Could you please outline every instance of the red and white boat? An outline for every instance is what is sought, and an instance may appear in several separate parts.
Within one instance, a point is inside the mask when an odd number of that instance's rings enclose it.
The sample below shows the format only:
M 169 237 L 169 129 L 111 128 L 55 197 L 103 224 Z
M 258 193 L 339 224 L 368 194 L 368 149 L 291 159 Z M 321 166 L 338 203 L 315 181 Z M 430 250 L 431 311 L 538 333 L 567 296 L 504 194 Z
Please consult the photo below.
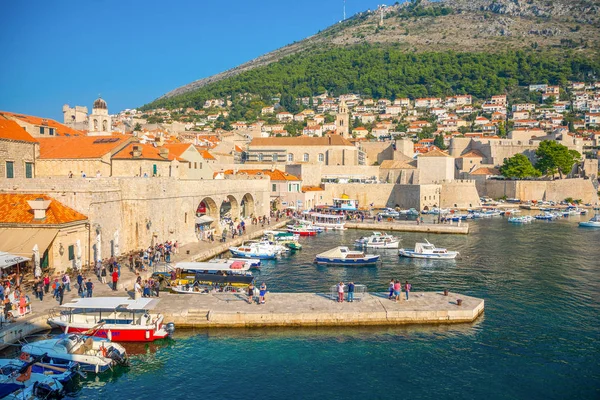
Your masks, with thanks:
M 141 298 L 136 300 L 126 297 L 98 297 L 75 299 L 61 306 L 64 310 L 59 315 L 51 316 L 47 322 L 53 327 L 59 327 L 66 333 L 86 333 L 87 335 L 105 338 L 117 342 L 148 342 L 164 338 L 173 333 L 175 328 L 173 323 L 164 324 L 162 314 L 150 314 L 149 311 L 155 308 L 160 299 Z
M 300 236 L 314 236 L 321 231 L 317 228 L 311 225 L 303 224 L 297 224 L 295 225 L 288 225 L 287 227 L 287 231 L 296 234 Z

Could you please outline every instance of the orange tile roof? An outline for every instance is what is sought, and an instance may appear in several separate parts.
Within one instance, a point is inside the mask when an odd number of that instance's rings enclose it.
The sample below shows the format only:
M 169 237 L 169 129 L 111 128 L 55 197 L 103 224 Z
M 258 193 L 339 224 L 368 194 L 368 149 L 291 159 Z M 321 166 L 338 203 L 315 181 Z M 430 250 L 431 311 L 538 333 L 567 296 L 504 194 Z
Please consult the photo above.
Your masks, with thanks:
M 480 152 L 481 151 L 474 149 L 476 150 L 471 150 L 461 156 L 462 157 L 469 157 L 484 158 L 484 154 Z
M 298 181 L 302 179 L 277 169 L 272 170 L 268 169 L 239 169 L 236 175 L 265 175 L 269 176 L 271 180 L 280 181 Z M 228 175 L 234 175 L 234 170 L 227 170 L 221 173 Z
M 235 151 L 240 153 L 244 151 L 242 148 L 237 145 L 234 146 Z
M 14 121 L 0 117 L 0 139 L 4 139 L 22 142 L 38 143 L 30 134 Z
M 46 126 L 55 129 L 54 136 L 62 136 L 66 134 L 73 136 L 78 136 L 83 135 L 82 132 L 78 131 L 51 119 L 44 118 L 22 114 L 0 111 L 0 114 L 4 115 L 7 118 L 15 120 L 20 120 L 27 123 L 35 125 Z
M 181 157 L 184 152 L 188 150 L 188 148 L 193 147 L 194 147 L 192 144 L 188 143 L 170 143 L 168 144 L 164 144 L 162 147 L 169 149 L 169 154 L 172 154 L 177 157 Z
M 206 150 L 202 150 L 204 151 L 201 151 L 201 156 L 206 160 L 215 160 L 217 159 Z
M 88 136 L 66 137 L 67 136 L 48 138 L 38 138 L 40 145 L 40 159 L 82 159 L 101 158 L 107 154 L 112 153 L 118 150 L 125 144 L 131 141 L 131 137 L 120 135 L 114 135 L 112 136 Z
M 249 146 L 327 146 L 331 145 L 342 146 L 353 146 L 353 144 L 346 139 L 339 135 L 333 135 L 325 137 L 280 137 L 258 138 L 253 138 Z
M 302 192 L 319 191 L 324 191 L 324 189 L 319 186 L 302 186 L 301 190 Z
M 66 206 L 54 199 L 44 194 L 14 194 L 0 194 L 0 224 L 20 224 L 43 225 L 55 225 L 88 220 L 86 216 Z M 52 200 L 46 212 L 46 217 L 42 220 L 35 220 L 33 211 L 27 201 L 39 199 Z
M 448 154 L 436 147 L 432 149 L 432 150 L 425 153 L 420 154 L 419 157 L 448 157 Z
M 485 167 L 481 167 L 471 173 L 469 174 L 472 175 L 500 175 L 500 173 L 497 169 L 493 168 Z
M 179 157 L 173 154 L 169 151 L 167 157 L 165 158 L 160 155 L 160 148 L 149 144 L 131 143 L 113 155 L 111 159 L 120 160 L 132 160 L 143 159 L 161 161 L 172 161 L 176 159 L 181 160 Z M 142 151 L 140 157 L 133 157 L 133 147 L 136 146 Z

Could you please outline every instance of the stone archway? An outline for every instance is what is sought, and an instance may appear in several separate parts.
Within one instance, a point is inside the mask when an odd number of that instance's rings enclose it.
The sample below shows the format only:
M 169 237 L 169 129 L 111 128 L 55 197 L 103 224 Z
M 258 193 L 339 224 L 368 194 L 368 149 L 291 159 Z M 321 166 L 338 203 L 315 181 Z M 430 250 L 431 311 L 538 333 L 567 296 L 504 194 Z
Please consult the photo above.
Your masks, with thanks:
M 211 197 L 206 197 L 201 200 L 196 209 L 195 216 L 196 214 L 196 220 L 195 224 L 196 230 L 214 229 L 219 226 L 219 214 L 217 204 Z
M 240 208 L 238 204 L 237 200 L 233 195 L 228 195 L 222 202 L 219 208 L 219 216 L 221 221 L 230 219 L 235 222 L 239 218 L 240 214 Z
M 241 201 L 240 214 L 242 218 L 248 218 L 255 214 L 255 203 L 254 199 L 252 195 L 248 193 L 246 193 L 243 197 Z

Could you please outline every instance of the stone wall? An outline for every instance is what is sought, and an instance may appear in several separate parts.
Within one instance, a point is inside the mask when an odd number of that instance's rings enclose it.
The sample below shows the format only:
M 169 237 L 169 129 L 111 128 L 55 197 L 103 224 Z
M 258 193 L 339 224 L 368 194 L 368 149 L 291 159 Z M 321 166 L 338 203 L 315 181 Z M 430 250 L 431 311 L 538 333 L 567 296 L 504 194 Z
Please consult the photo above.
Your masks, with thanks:
M 33 177 L 36 175 L 35 161 L 39 154 L 39 145 L 36 143 L 30 143 L 7 140 L 0 139 L 0 178 L 6 178 L 6 161 L 13 161 L 14 178 L 25 178 L 26 163 L 33 163 L 32 170 Z
M 477 189 L 476 182 L 473 180 L 455 180 L 455 181 L 442 184 L 441 203 L 441 208 L 466 208 L 479 207 L 481 206 L 479 193 Z
M 487 180 L 485 183 L 485 192 L 480 194 L 496 199 L 504 197 L 511 198 L 517 198 L 523 201 L 533 200 L 562 201 L 567 198 L 580 199 L 585 203 L 598 204 L 598 199 L 597 192 L 592 183 L 589 179 L 576 178 L 550 181 L 521 181 L 499 180 Z
M 235 216 L 239 216 L 242 198 L 253 199 L 248 210 L 256 215 L 269 215 L 270 180 L 181 180 L 166 178 L 55 178 L 17 179 L 0 181 L 0 191 L 14 193 L 44 193 L 88 216 L 92 227 L 92 247 L 96 242 L 96 230 L 101 233 L 101 256 L 106 257 L 111 255 L 111 242 L 116 231 L 119 231 L 120 250 L 122 253 L 148 246 L 152 241 L 177 240 L 181 243 L 196 241 L 195 226 L 195 213 L 199 203 L 205 199 L 209 206 L 207 213 L 218 221 L 212 224 L 219 231 L 219 208 L 224 200 L 232 201 Z
M 38 159 L 36 162 L 37 177 L 67 177 L 71 171 L 75 177 L 81 177 L 83 171 L 87 177 L 95 177 L 98 171 L 99 171 L 102 176 L 106 177 L 110 176 L 112 172 L 110 156 L 108 154 L 101 158 L 89 159 Z

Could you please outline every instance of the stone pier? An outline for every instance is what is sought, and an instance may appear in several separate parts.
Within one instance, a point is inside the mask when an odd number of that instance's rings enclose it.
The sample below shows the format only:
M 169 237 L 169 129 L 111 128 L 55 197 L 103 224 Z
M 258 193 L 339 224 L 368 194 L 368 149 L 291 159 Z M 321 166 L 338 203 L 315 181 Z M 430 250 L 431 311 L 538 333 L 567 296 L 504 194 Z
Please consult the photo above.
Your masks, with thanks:
M 385 222 L 369 223 L 365 222 L 361 223 L 353 222 L 346 222 L 345 226 L 349 229 L 358 229 L 376 231 L 391 231 L 414 232 L 428 233 L 451 234 L 469 234 L 469 225 L 461 223 L 460 225 L 456 224 L 440 224 L 424 223 L 418 224 L 414 222 L 405 221 L 407 222 Z

